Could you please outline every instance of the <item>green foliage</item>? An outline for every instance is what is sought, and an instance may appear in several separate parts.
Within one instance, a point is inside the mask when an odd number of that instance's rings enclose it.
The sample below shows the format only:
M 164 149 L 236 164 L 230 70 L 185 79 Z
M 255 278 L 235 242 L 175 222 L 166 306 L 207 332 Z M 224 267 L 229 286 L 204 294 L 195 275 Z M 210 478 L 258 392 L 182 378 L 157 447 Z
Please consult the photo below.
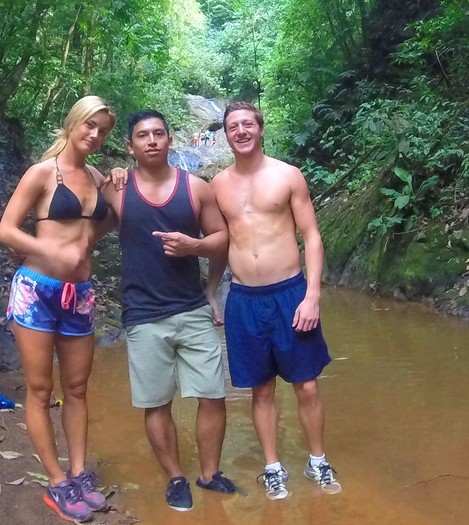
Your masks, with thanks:
M 380 188 L 382 194 L 390 198 L 393 204 L 393 212 L 389 215 L 383 214 L 369 222 L 368 227 L 369 231 L 378 233 L 378 235 L 383 236 L 389 232 L 394 226 L 402 224 L 406 219 L 412 219 L 406 223 L 411 225 L 419 215 L 423 214 L 424 210 L 420 207 L 426 196 L 439 182 L 439 177 L 434 175 L 424 180 L 414 189 L 416 182 L 416 177 L 411 173 L 404 169 L 396 166 L 393 171 L 396 176 L 403 184 L 398 190 L 391 188 Z M 435 207 L 431 207 L 431 216 L 438 215 Z
M 317 187 L 322 185 L 327 186 L 334 183 L 337 178 L 337 174 L 333 173 L 321 166 L 315 163 L 315 161 L 311 158 L 306 158 L 300 168 L 307 181 L 313 186 Z
M 402 223 L 403 219 L 402 215 L 398 214 L 393 215 L 389 216 L 383 214 L 369 222 L 367 227 L 368 231 L 372 232 L 376 232 L 379 236 L 383 237 L 395 226 Z
M 412 209 L 414 213 L 418 212 L 417 206 L 423 199 L 428 191 L 438 184 L 440 178 L 436 175 L 432 176 L 420 183 L 417 189 L 414 192 L 414 176 L 403 168 L 395 167 L 393 171 L 396 176 L 404 183 L 403 187 L 399 191 L 389 188 L 381 188 L 381 192 L 385 195 L 391 198 L 394 202 L 394 208 L 398 210 Z
M 59 126 L 71 106 L 79 98 L 88 93 L 100 95 L 112 104 L 118 116 L 118 127 L 109 143 L 121 144 L 125 129 L 124 115 L 141 107 L 153 106 L 166 113 L 171 124 L 176 128 L 182 126 L 186 118 L 185 92 L 189 84 L 216 92 L 218 83 L 216 67 L 208 68 L 211 61 L 207 58 L 200 68 L 192 50 L 199 50 L 202 57 L 204 46 L 200 44 L 206 34 L 205 19 L 196 0 L 162 0 L 156 3 L 151 0 L 88 0 L 78 3 L 71 0 L 26 2 L 20 0 L 16 2 L 0 2 L 0 15 L 6 22 L 0 32 L 0 106 L 25 124 L 27 138 L 33 151 L 41 152 L 50 143 L 49 132 Z
M 414 32 L 414 36 L 403 43 L 395 54 L 397 64 L 411 66 L 414 74 L 409 77 L 410 85 L 416 82 L 420 91 L 423 87 L 422 80 L 426 82 L 426 89 L 452 93 L 452 96 L 464 96 L 467 92 L 467 76 L 469 72 L 469 65 L 467 59 L 469 48 L 469 7 L 466 1 L 443 0 L 439 14 L 428 19 L 416 22 L 411 26 Z

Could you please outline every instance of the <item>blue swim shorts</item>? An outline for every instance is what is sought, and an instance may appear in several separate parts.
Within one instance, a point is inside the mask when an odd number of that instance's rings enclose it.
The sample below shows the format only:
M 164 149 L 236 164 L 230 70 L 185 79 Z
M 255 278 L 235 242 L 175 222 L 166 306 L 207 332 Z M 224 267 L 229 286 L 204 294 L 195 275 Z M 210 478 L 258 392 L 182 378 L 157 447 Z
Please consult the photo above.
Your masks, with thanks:
M 7 309 L 7 318 L 14 321 L 20 326 L 34 330 L 61 334 L 67 336 L 84 336 L 92 334 L 95 328 L 94 323 L 93 309 L 95 294 L 90 281 L 75 283 L 68 283 L 44 275 L 25 267 L 21 266 L 14 275 L 11 288 L 9 302 Z
M 232 384 L 236 387 L 254 387 L 263 385 L 278 375 L 291 384 L 308 381 L 317 378 L 323 369 L 331 360 L 322 334 L 320 322 L 314 330 L 307 332 L 296 332 L 292 327 L 293 318 L 297 307 L 305 297 L 306 283 L 303 273 L 281 282 L 266 286 L 252 287 L 231 283 L 225 309 L 225 330 L 229 365 Z

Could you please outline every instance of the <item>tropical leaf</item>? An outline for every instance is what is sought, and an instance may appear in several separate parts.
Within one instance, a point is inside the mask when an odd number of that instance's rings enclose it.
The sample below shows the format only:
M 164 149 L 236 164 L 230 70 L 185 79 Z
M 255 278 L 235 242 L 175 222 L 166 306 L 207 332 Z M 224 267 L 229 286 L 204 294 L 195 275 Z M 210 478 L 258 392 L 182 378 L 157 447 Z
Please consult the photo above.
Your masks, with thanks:
M 395 167 L 393 171 L 398 178 L 407 184 L 411 186 L 412 186 L 412 174 L 407 171 L 403 168 Z

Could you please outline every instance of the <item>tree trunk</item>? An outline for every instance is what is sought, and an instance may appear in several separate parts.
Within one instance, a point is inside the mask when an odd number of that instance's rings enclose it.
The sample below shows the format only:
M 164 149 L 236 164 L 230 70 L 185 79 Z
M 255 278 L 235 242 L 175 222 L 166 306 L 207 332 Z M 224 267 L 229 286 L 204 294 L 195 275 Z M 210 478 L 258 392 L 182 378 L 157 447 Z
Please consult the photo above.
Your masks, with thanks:
M 61 62 L 60 71 L 55 77 L 49 86 L 46 97 L 46 99 L 36 121 L 38 126 L 41 126 L 48 116 L 50 108 L 64 88 L 60 85 L 70 51 L 71 44 L 73 40 L 79 15 L 81 11 L 81 5 L 77 4 L 75 16 L 71 26 L 70 26 L 64 46 Z
M 6 103 L 16 92 L 21 81 L 24 71 L 25 71 L 34 52 L 33 42 L 34 42 L 37 34 L 41 19 L 47 7 L 43 0 L 37 0 L 35 9 L 29 25 L 30 29 L 27 35 L 31 44 L 28 48 L 25 49 L 22 56 L 12 68 L 5 74 L 5 78 L 0 88 L 0 108 L 4 108 Z
M 85 49 L 84 75 L 85 79 L 85 93 L 90 93 L 94 61 L 94 54 L 93 35 L 96 25 L 99 14 L 95 12 L 92 16 L 90 22 L 87 34 Z

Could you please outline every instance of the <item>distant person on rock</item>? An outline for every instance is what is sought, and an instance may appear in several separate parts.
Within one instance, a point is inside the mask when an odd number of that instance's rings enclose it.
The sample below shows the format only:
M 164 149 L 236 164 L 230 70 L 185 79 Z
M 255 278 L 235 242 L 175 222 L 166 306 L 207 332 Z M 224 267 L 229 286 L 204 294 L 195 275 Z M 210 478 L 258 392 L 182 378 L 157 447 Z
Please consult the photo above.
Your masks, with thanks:
M 323 247 L 305 178 L 297 168 L 263 154 L 262 143 L 264 128 L 262 112 L 246 102 L 234 102 L 226 107 L 223 123 L 228 142 L 235 155 L 235 163 L 214 177 L 212 184 L 219 207 L 228 225 L 229 237 L 229 266 L 232 273 L 232 282 L 225 309 L 225 330 L 232 383 L 235 387 L 252 388 L 252 417 L 266 461 L 264 472 L 260 475 L 270 499 L 282 499 L 289 495 L 286 485 L 288 474 L 277 453 L 277 430 L 278 418 L 275 400 L 276 376 L 292 384 L 298 402 L 299 417 L 311 451 L 303 474 L 330 493 L 340 492 L 341 488 L 325 455 L 323 444 L 324 412 L 316 379 L 331 360 L 321 330 L 319 315 L 320 286 L 323 263 Z M 297 229 L 302 236 L 305 246 L 306 280 L 301 269 L 301 261 L 296 236 Z
M 205 131 L 202 131 L 200 134 L 199 142 L 201 146 L 204 146 L 206 144 L 206 140 Z
M 126 185 L 107 186 L 106 194 L 119 220 L 119 232 L 122 254 L 123 322 L 126 332 L 133 406 L 145 409 L 145 423 L 147 434 L 159 463 L 169 478 L 166 495 L 167 504 L 179 512 L 192 509 L 191 489 L 180 462 L 176 429 L 172 414 L 172 400 L 179 384 L 182 397 L 197 397 L 196 437 L 201 473 L 196 483 L 199 487 L 223 493 L 234 493 L 237 487 L 218 469 L 226 425 L 225 384 L 220 342 L 213 324 L 222 324 L 215 298 L 215 292 L 225 264 L 228 237 L 226 227 L 210 187 L 205 181 L 182 170 L 168 166 L 168 153 L 172 140 L 166 120 L 161 113 L 153 110 L 142 110 L 128 116 L 128 150 L 139 166 L 130 172 Z M 211 268 L 205 293 L 201 286 L 198 257 L 209 257 Z M 126 170 L 116 169 L 112 171 L 113 181 L 125 179 Z
M 192 147 L 198 147 L 199 145 L 199 133 L 197 132 L 195 132 L 192 137 Z
M 57 139 L 45 153 L 41 162 L 30 167 L 22 177 L 4 212 L 0 225 L 0 241 L 25 258 L 13 278 L 7 313 L 21 358 L 26 385 L 26 424 L 34 447 L 49 477 L 50 482 L 43 500 L 66 520 L 86 521 L 92 518 L 92 511 L 107 508 L 105 497 L 98 491 L 96 473 L 85 470 L 88 417 L 86 394 L 94 353 L 94 321 L 93 317 L 94 291 L 90 282 L 91 268 L 90 253 L 95 242 L 105 233 L 112 223 L 112 215 L 108 214 L 108 204 L 99 190 L 104 178 L 96 169 L 85 163 L 86 157 L 99 149 L 115 124 L 115 116 L 106 102 L 97 96 L 86 96 L 77 102 L 66 117 Z M 57 447 L 49 407 L 53 386 L 52 376 L 54 348 L 58 356 L 61 386 L 63 393 L 62 423 L 68 445 L 69 469 L 65 474 L 58 458 Z M 22 230 L 22 224 L 31 210 L 36 220 L 34 236 Z

